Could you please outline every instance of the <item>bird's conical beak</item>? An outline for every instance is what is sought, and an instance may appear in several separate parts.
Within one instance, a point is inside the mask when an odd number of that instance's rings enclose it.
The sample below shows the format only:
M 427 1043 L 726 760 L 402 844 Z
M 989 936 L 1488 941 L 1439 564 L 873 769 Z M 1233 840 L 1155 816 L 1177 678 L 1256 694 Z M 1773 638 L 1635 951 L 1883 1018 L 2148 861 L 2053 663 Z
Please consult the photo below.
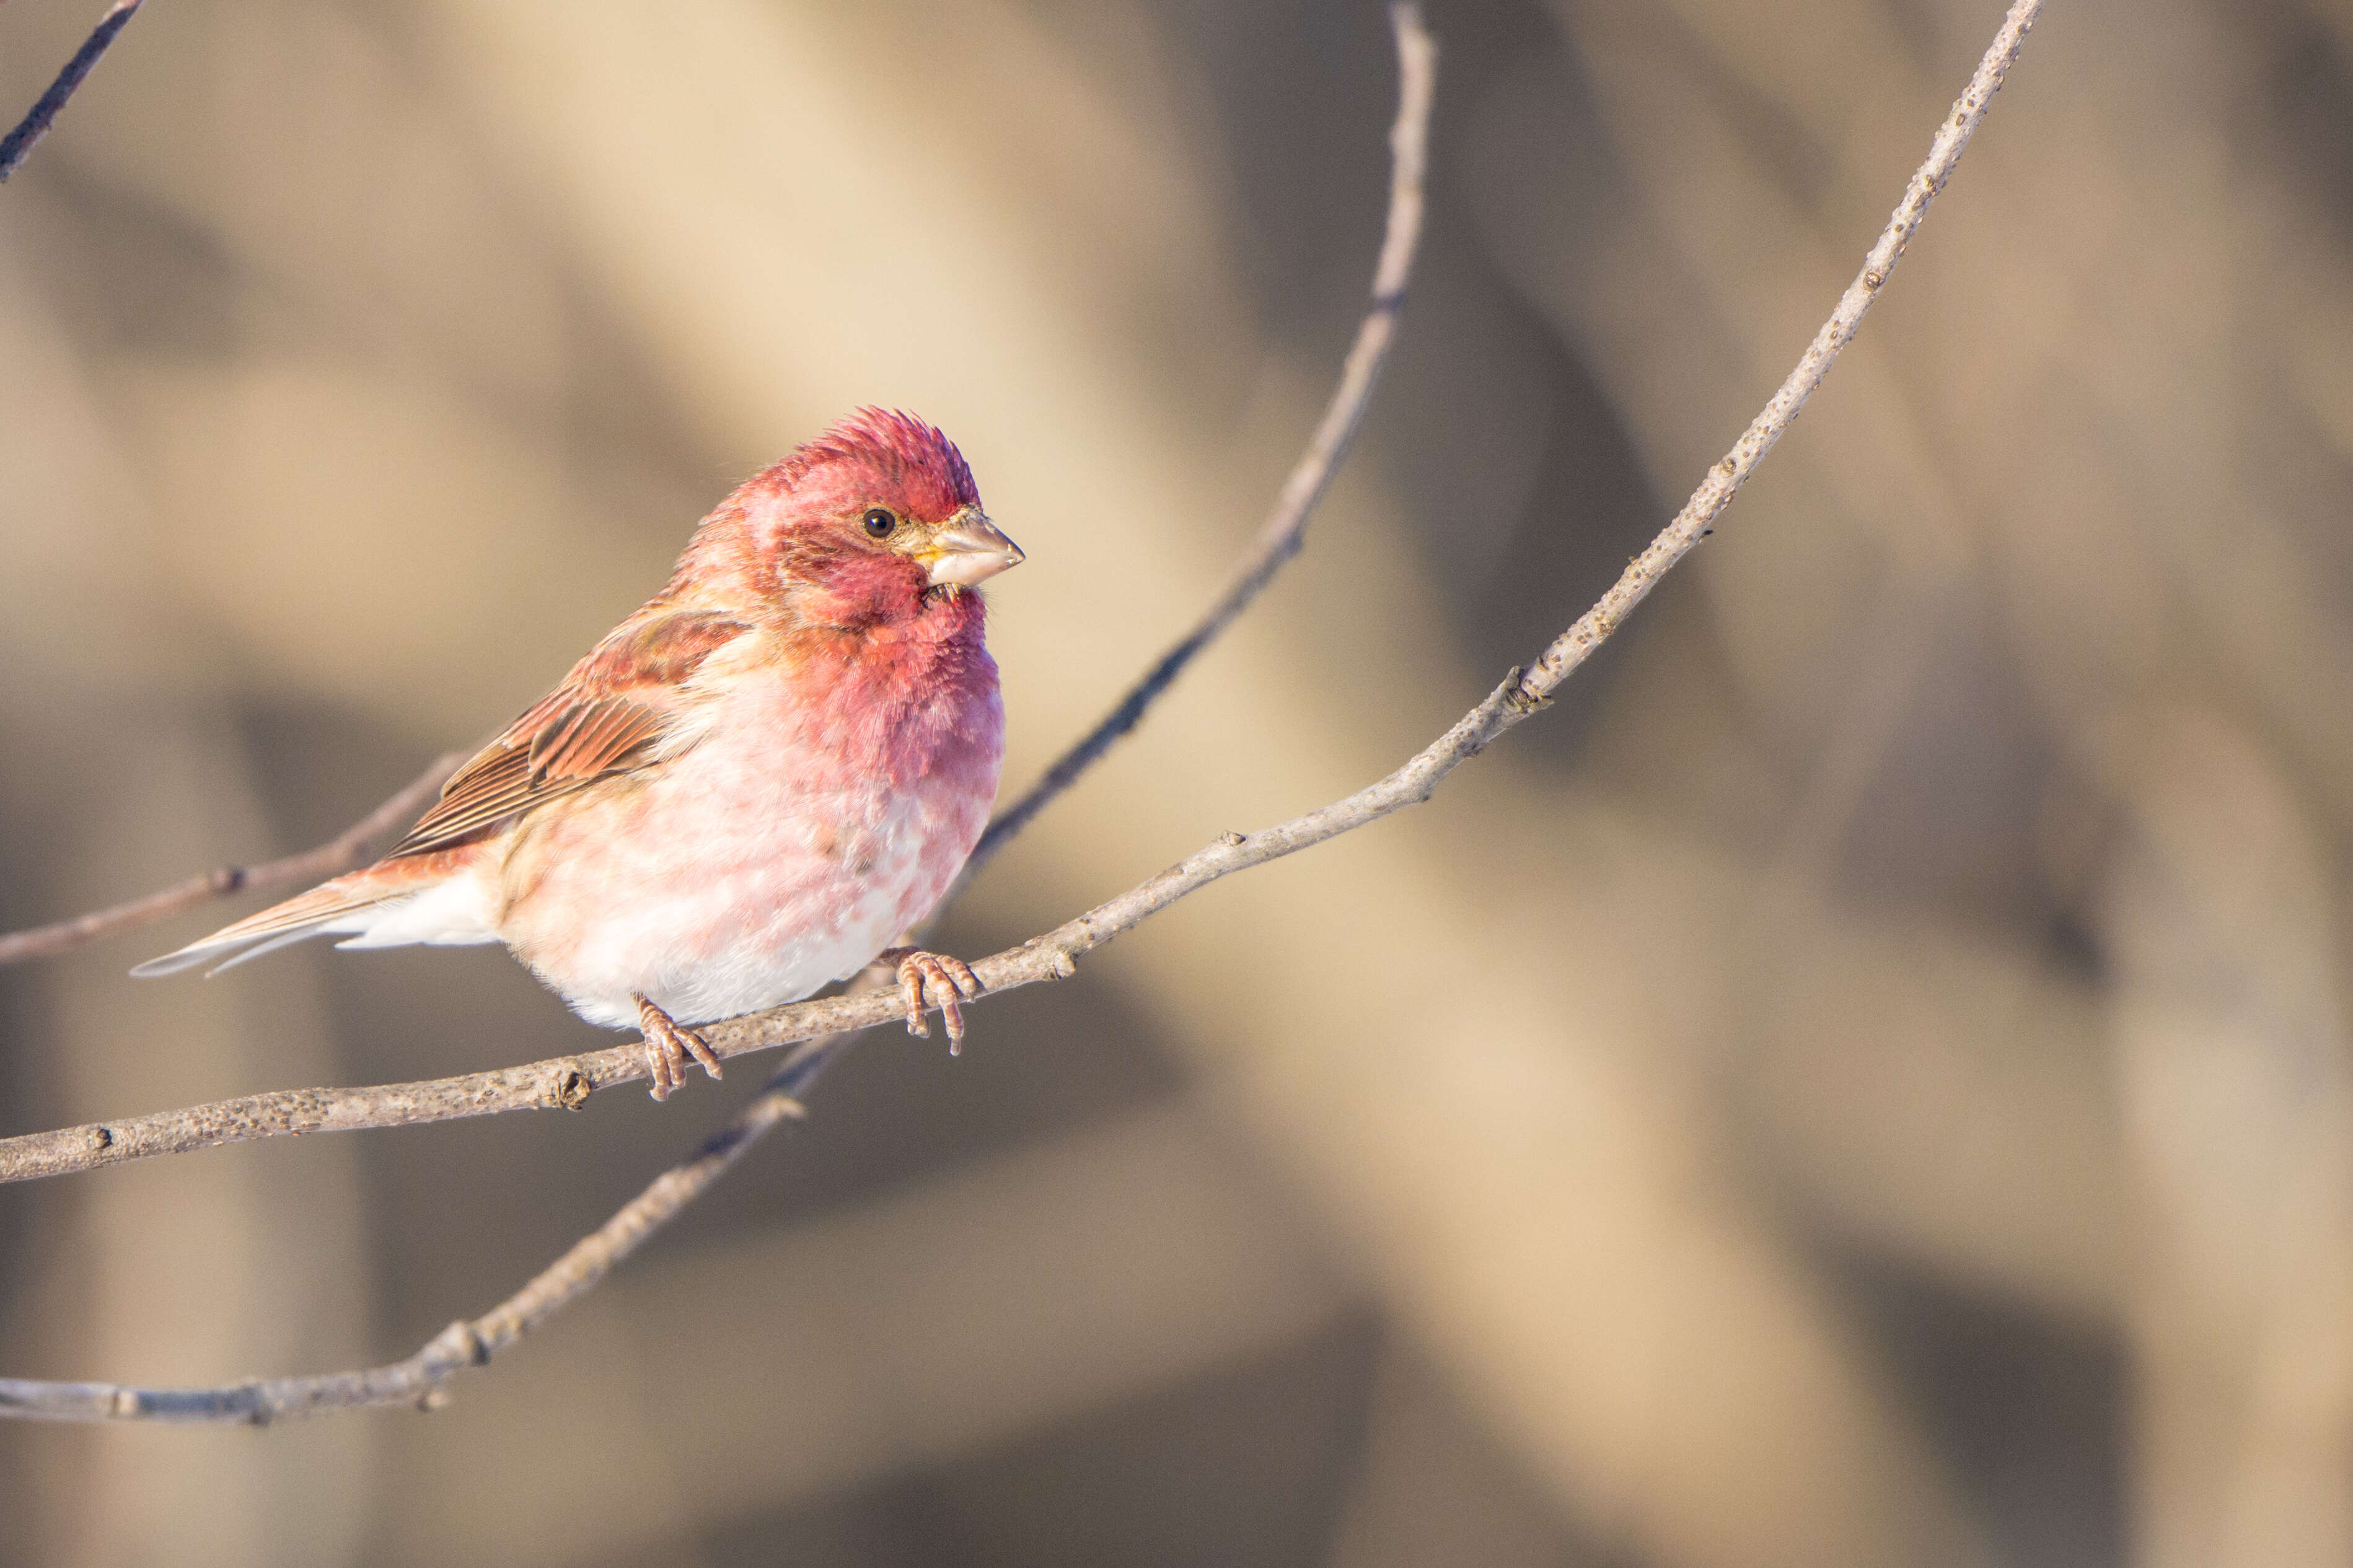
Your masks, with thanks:
M 959 515 L 932 539 L 929 584 L 973 586 L 1020 563 L 1026 558 L 1020 548 L 985 517 L 974 510 Z

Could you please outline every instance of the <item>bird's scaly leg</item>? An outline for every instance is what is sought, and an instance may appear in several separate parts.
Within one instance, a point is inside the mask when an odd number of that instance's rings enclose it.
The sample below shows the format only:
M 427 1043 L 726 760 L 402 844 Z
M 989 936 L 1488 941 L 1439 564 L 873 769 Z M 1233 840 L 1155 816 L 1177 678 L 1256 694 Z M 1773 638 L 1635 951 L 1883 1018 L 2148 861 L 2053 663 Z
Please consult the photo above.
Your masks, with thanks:
M 715 1080 L 723 1077 L 720 1060 L 699 1033 L 678 1024 L 661 1007 L 640 994 L 637 999 L 643 1038 L 652 1081 L 649 1091 L 655 1100 L 665 1100 L 674 1089 L 682 1086 L 690 1053 Z
M 941 1006 L 951 1055 L 960 1054 L 965 1030 L 959 1000 L 978 999 L 986 991 L 969 966 L 958 958 L 911 947 L 887 949 L 874 960 L 879 964 L 893 964 L 905 1004 L 908 1031 L 918 1037 L 929 1037 L 930 1030 L 925 1016 L 927 984 Z

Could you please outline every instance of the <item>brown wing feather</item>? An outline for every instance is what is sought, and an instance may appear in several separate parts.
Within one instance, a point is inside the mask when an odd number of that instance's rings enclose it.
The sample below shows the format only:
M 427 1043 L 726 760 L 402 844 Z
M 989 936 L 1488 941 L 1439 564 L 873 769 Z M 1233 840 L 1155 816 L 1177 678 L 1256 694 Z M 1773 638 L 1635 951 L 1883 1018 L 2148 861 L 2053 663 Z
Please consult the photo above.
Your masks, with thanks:
M 657 737 L 664 728 L 661 715 L 641 700 L 629 697 L 607 697 L 575 703 L 533 737 L 528 749 L 528 771 L 535 781 L 553 781 L 595 776 L 636 747 Z
M 442 849 L 488 830 L 505 819 L 647 761 L 678 713 L 681 686 L 712 652 L 753 629 L 744 623 L 705 612 L 642 612 L 611 634 L 551 693 L 453 775 L 438 802 L 385 857 L 400 858 Z

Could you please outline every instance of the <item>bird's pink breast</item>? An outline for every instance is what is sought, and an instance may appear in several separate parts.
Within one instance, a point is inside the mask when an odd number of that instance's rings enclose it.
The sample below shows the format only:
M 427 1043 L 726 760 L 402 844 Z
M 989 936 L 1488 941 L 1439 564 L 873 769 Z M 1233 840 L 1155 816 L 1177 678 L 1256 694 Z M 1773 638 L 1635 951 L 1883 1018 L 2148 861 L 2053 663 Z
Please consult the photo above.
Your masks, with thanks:
M 968 637 L 921 626 L 804 634 L 773 660 L 715 679 L 697 697 L 698 739 L 674 758 L 574 796 L 522 822 L 501 869 L 501 937 L 586 1017 L 614 1026 L 635 1024 L 634 995 L 647 995 L 681 1022 L 707 1021 L 792 1001 L 855 971 L 931 910 L 984 830 L 998 778 L 1004 731 L 995 667 L 978 638 L 976 603 Z

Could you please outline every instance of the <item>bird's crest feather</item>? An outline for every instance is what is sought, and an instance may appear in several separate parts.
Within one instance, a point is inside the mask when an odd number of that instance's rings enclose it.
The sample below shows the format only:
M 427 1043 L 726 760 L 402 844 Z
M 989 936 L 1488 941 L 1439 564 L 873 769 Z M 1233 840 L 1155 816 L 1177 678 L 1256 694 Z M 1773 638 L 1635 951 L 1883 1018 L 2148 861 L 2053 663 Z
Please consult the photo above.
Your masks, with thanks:
M 847 470 L 846 477 L 878 483 L 902 496 L 909 509 L 929 521 L 944 520 L 965 507 L 979 505 L 978 489 L 969 467 L 957 447 L 939 429 L 907 413 L 868 406 L 842 419 L 776 466 L 770 473 L 781 489 L 795 489 L 818 472 L 837 468 Z

